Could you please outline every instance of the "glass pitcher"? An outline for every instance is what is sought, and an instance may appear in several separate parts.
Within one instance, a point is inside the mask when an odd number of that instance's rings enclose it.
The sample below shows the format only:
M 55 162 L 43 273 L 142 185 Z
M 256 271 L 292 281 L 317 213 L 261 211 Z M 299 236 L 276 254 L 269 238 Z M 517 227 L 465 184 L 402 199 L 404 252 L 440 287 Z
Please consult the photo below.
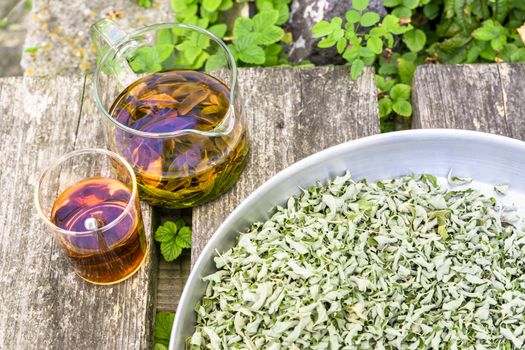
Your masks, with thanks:
M 249 147 L 245 123 L 235 107 L 237 86 L 236 81 L 237 70 L 235 62 L 227 46 L 211 32 L 194 26 L 182 24 L 159 24 L 144 27 L 128 34 L 124 32 L 111 20 L 103 20 L 94 24 L 91 29 L 92 40 L 101 56 L 95 72 L 93 83 L 96 102 L 105 119 L 107 140 L 111 149 L 125 158 L 132 166 L 135 172 L 141 198 L 153 205 L 171 208 L 181 208 L 199 205 L 218 197 L 225 192 L 237 181 L 245 166 L 248 157 Z

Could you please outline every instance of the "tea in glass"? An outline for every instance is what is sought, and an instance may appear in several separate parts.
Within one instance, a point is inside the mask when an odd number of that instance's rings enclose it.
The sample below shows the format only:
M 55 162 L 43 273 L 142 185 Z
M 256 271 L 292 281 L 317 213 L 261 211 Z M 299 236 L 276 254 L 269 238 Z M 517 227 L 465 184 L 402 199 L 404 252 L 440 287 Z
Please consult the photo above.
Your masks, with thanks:
M 136 179 L 131 168 L 120 156 L 106 150 L 83 150 L 68 154 L 43 173 L 38 185 L 36 194 L 37 208 L 78 275 L 87 281 L 97 284 L 112 284 L 126 279 L 139 269 L 146 256 L 147 250 L 147 243 L 137 195 Z

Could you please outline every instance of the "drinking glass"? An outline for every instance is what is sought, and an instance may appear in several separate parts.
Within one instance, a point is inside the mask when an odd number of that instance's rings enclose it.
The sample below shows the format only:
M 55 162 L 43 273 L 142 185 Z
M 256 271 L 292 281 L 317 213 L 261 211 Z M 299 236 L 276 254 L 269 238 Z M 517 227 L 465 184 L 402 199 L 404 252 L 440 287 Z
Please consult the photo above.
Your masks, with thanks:
M 93 82 L 95 99 L 104 117 L 110 149 L 123 156 L 131 165 L 136 174 L 140 197 L 152 205 L 171 208 L 180 208 L 196 206 L 216 198 L 225 192 L 237 181 L 245 166 L 249 151 L 246 127 L 240 113 L 236 113 L 237 73 L 236 64 L 226 44 L 210 32 L 194 26 L 174 23 L 147 26 L 127 34 L 121 30 L 111 20 L 103 20 L 94 24 L 91 31 L 93 41 L 102 55 L 97 66 Z
M 113 284 L 128 278 L 138 270 L 145 259 L 148 245 L 146 238 L 140 209 L 135 175 L 130 165 L 120 156 L 110 151 L 99 149 L 83 149 L 66 154 L 45 170 L 40 177 L 35 190 L 35 202 L 38 213 L 62 250 L 68 258 L 77 275 L 89 282 L 96 284 Z

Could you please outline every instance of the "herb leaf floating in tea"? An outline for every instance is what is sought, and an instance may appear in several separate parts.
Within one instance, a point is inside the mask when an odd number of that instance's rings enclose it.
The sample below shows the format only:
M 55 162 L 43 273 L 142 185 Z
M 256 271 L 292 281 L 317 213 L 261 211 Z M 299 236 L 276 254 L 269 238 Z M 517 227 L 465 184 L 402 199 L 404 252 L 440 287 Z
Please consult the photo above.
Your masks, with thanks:
M 181 253 L 183 248 L 190 248 L 192 243 L 192 231 L 190 227 L 186 226 L 183 220 L 181 218 L 175 222 L 169 221 L 158 227 L 154 236 L 155 240 L 160 243 L 161 252 L 165 260 L 169 262 L 175 260 Z
M 373 183 L 363 180 L 355 182 L 348 173 L 327 183 L 303 191 L 301 196 L 289 198 L 286 208 L 279 207 L 269 221 L 254 224 L 250 230 L 240 235 L 236 246 L 214 258 L 218 271 L 204 278 L 209 283 L 201 303 L 196 306 L 197 319 L 195 333 L 188 340 L 191 349 L 485 349 L 522 349 L 525 343 L 525 276 L 524 272 L 525 233 L 503 219 L 504 207 L 473 189 L 442 189 L 432 175 L 409 176 Z M 450 178 L 448 181 L 464 183 L 465 179 Z

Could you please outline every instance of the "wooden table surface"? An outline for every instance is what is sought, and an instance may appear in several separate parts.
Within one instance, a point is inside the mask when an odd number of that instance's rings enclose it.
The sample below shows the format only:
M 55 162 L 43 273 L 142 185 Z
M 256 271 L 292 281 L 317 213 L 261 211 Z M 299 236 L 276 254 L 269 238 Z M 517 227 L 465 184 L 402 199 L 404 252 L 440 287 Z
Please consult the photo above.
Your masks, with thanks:
M 136 276 L 118 285 L 107 287 L 93 286 L 76 277 L 37 215 L 33 202 L 33 191 L 39 173 L 50 161 L 71 150 L 89 147 L 105 147 L 100 116 L 93 101 L 90 78 L 71 76 L 46 78 L 0 78 L 0 112 L 3 117 L 1 146 L 3 151 L 0 170 L 2 200 L 0 208 L 0 349 L 146 349 L 151 347 L 155 307 L 161 301 L 165 309 L 174 309 L 179 292 L 167 273 L 158 279 L 158 254 L 152 243 L 147 262 Z M 243 113 L 247 120 L 252 144 L 250 163 L 234 188 L 218 200 L 193 210 L 194 245 L 191 258 L 196 258 L 210 236 L 227 215 L 252 191 L 281 169 L 302 158 L 332 145 L 380 132 L 372 70 L 368 70 L 355 82 L 349 80 L 346 67 L 322 67 L 309 69 L 241 69 L 239 81 L 240 97 Z M 414 80 L 414 127 L 453 127 L 492 132 L 525 139 L 524 108 L 520 98 L 525 92 L 525 65 L 502 65 L 468 66 L 426 66 L 418 68 Z M 151 242 L 152 209 L 142 206 Z

